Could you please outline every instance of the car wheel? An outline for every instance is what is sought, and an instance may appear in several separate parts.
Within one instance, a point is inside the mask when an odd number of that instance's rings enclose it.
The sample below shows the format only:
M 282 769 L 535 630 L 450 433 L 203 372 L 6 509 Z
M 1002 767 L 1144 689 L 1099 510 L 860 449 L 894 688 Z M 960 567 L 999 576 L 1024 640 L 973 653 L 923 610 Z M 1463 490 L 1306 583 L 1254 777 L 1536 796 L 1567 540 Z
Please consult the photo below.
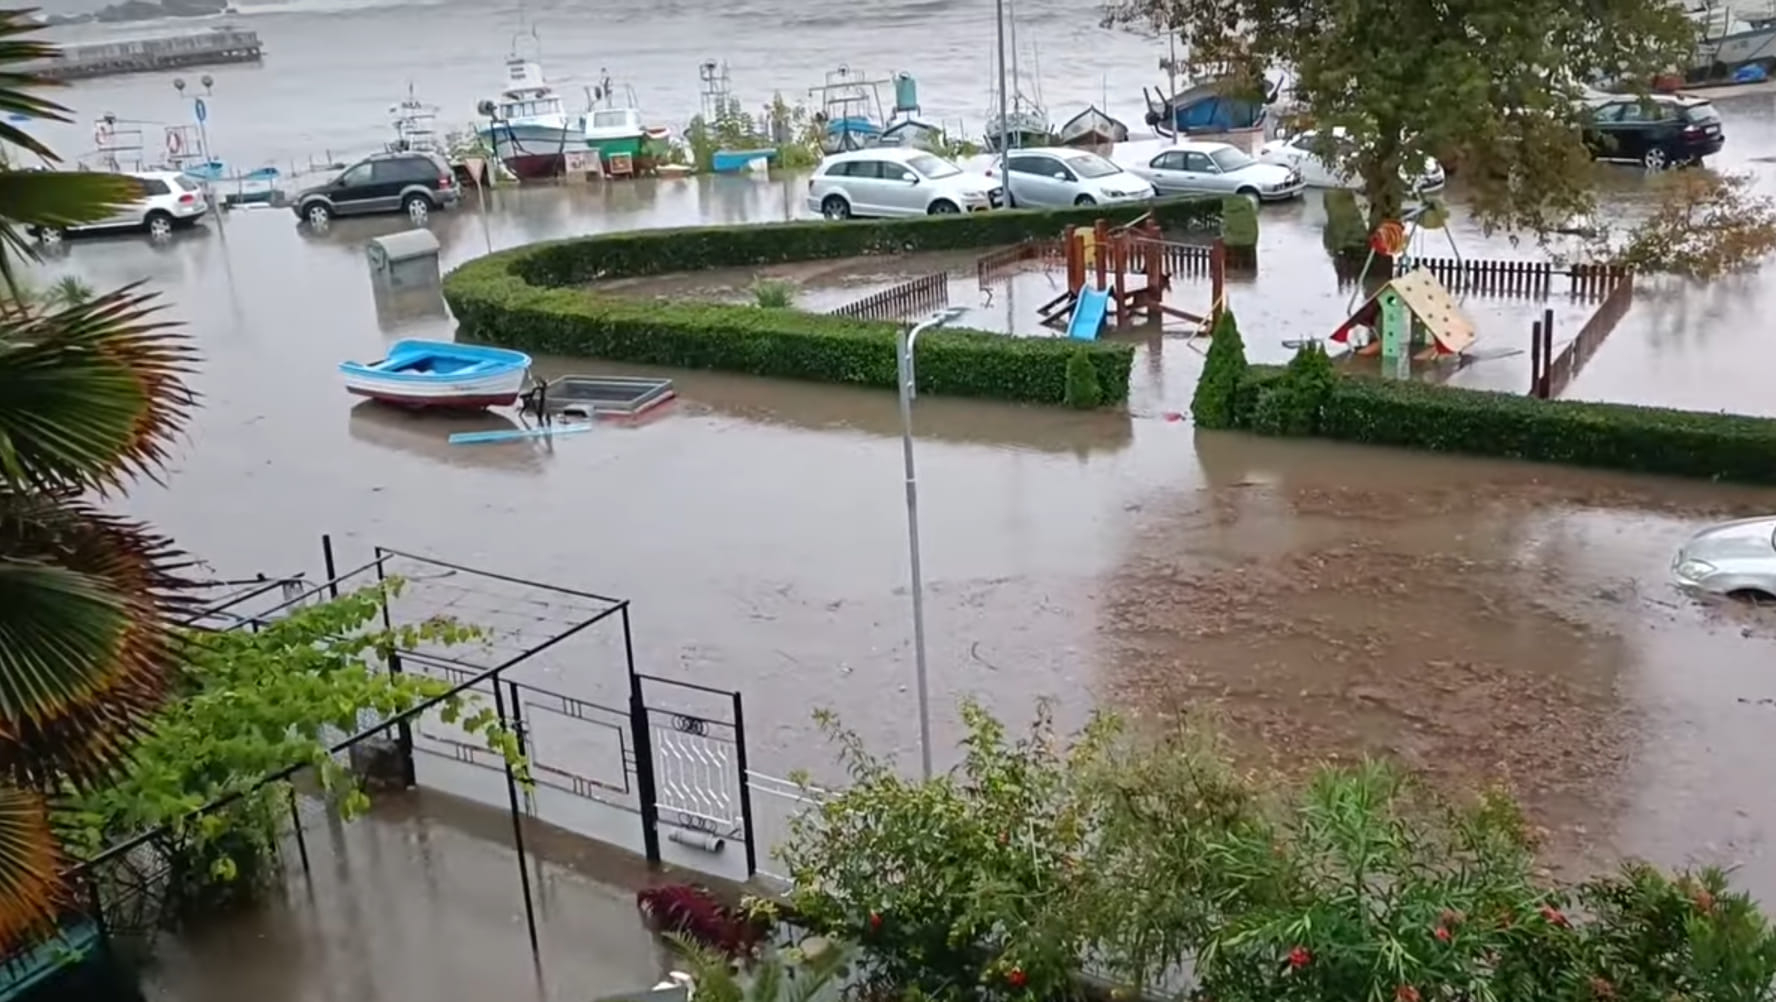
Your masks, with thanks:
M 162 212 L 149 213 L 145 221 L 145 228 L 152 239 L 163 240 L 170 238 L 174 228 L 174 223 L 172 218 L 169 214 Z
M 427 220 L 432 206 L 429 199 L 425 196 L 416 193 L 408 196 L 403 203 L 403 209 L 416 225 L 424 225 Z
M 45 246 L 56 246 L 61 244 L 67 236 L 67 230 L 57 227 L 41 227 L 36 232 L 36 239 Z
M 1074 205 L 1080 207 L 1087 207 L 1097 204 L 1095 199 L 1088 194 L 1080 194 L 1074 201 Z
M 316 228 L 323 228 L 328 225 L 333 215 L 332 209 L 326 204 L 322 202 L 313 202 L 303 210 L 303 216 L 310 225 Z
M 949 214 L 958 214 L 960 210 L 959 206 L 949 200 L 939 199 L 931 204 L 928 210 L 928 214 L 932 215 Z
M 830 220 L 844 220 L 851 217 L 851 207 L 846 199 L 838 195 L 830 195 L 821 202 L 821 210 L 824 217 Z
M 1776 602 L 1776 597 L 1760 589 L 1750 588 L 1752 589 L 1739 589 L 1728 593 L 1730 598 L 1756 605 L 1762 605 Z
M 1255 208 L 1261 204 L 1261 199 L 1257 189 L 1249 187 L 1239 188 L 1236 194 L 1246 198 Z
M 1649 171 L 1661 171 L 1669 167 L 1669 159 L 1665 151 L 1659 147 L 1652 147 L 1645 152 L 1642 159 L 1643 166 Z

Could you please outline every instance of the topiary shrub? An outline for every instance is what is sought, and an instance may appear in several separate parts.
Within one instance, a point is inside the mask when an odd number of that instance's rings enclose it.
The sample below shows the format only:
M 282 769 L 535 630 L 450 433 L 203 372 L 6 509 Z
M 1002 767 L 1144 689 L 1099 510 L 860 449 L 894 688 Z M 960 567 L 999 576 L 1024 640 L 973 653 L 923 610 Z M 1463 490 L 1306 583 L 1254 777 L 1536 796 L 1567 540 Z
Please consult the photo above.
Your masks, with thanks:
M 1363 257 L 1368 252 L 1368 228 L 1354 192 L 1344 189 L 1332 189 L 1325 193 L 1324 202 L 1327 218 L 1322 234 L 1323 244 L 1328 251 L 1339 257 Z
M 786 280 L 761 278 L 755 281 L 749 289 L 757 306 L 770 309 L 785 309 L 795 306 L 796 290 L 795 284 Z
M 1236 398 L 1247 370 L 1247 363 L 1236 321 L 1231 310 L 1223 310 L 1214 326 L 1204 366 L 1192 400 L 1191 410 L 1196 426 L 1204 428 L 1225 429 L 1237 427 Z
M 1324 410 L 1339 375 L 1319 341 L 1310 341 L 1300 348 L 1279 379 L 1260 389 L 1249 421 L 1251 429 L 1264 434 L 1301 436 L 1318 434 Z M 1235 423 L 1242 423 L 1236 413 Z
M 1074 351 L 1068 361 L 1065 369 L 1066 385 L 1064 402 L 1068 406 L 1078 409 L 1092 409 L 1101 405 L 1103 396 L 1102 387 L 1090 356 L 1084 350 Z
M 1244 196 L 1229 196 L 1223 200 L 1221 219 L 1221 237 L 1227 252 L 1229 265 L 1238 268 L 1253 268 L 1256 263 L 1256 251 L 1259 235 L 1259 220 L 1257 207 L 1252 200 Z

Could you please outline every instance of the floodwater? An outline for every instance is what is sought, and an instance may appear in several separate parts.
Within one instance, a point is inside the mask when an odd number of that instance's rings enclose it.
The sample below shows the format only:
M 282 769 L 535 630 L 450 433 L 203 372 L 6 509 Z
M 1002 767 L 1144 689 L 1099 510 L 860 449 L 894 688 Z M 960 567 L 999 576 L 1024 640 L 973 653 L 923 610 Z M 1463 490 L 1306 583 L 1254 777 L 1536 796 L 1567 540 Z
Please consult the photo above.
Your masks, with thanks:
M 1691 602 L 1668 586 L 1669 556 L 1686 535 L 1710 520 L 1776 509 L 1776 491 L 1194 431 L 1185 420 L 1202 347 L 1175 337 L 1140 337 L 1129 413 L 1082 413 L 930 397 L 915 404 L 929 648 L 939 763 L 953 760 L 957 699 L 974 695 L 1013 719 L 1052 696 L 1069 723 L 1101 705 L 1151 717 L 1211 706 L 1256 758 L 1286 768 L 1323 757 L 1389 753 L 1463 788 L 1497 779 L 1520 791 L 1563 861 L 1599 863 L 1620 854 L 1729 864 L 1764 901 L 1776 900 L 1776 767 L 1764 750 L 1776 694 L 1767 666 L 1776 625 L 1767 612 Z M 348 566 L 383 544 L 632 599 L 640 669 L 745 693 L 754 768 L 780 776 L 802 767 L 833 775 L 808 719 L 813 705 L 832 706 L 878 750 L 918 754 L 897 402 L 885 392 L 673 371 L 680 400 L 653 421 L 536 444 L 449 446 L 448 433 L 506 420 L 439 421 L 353 405 L 334 377 L 340 359 L 376 357 L 393 337 L 451 337 L 441 299 L 424 293 L 378 298 L 370 283 L 363 242 L 405 226 L 404 219 L 347 221 L 318 236 L 300 232 L 287 212 L 244 212 L 157 248 L 135 238 L 74 241 L 49 268 L 106 287 L 146 278 L 203 348 L 202 411 L 165 487 L 141 486 L 127 503 L 227 574 L 318 569 L 318 535 L 331 531 Z M 1632 311 L 1568 395 L 1774 414 L 1766 377 L 1776 359 L 1763 319 L 1776 307 L 1768 269 L 1711 286 L 1644 281 Z M 800 217 L 804 183 L 788 179 L 702 179 L 503 192 L 432 221 L 449 265 L 516 243 L 600 230 Z M 1259 274 L 1229 290 L 1255 360 L 1281 360 L 1284 340 L 1324 335 L 1347 302 L 1318 248 L 1318 202 L 1265 210 Z M 1776 191 L 1762 157 L 1776 154 L 1776 97 L 1723 99 L 1731 164 Z M 607 701 L 622 692 L 621 662 L 587 657 L 538 667 L 549 687 Z M 1519 349 L 1543 304 L 1470 302 L 1484 345 Z M 1510 357 L 1479 362 L 1450 377 L 1459 383 L 1518 389 L 1528 381 Z M 1468 257 L 1528 255 L 1458 223 L 1452 236 Z M 648 371 L 584 360 L 541 359 L 542 373 Z M 1636 175 L 1618 172 L 1620 212 L 1634 205 Z M 406 989 L 374 984 L 352 998 L 406 999 Z M 413 17 L 420 52 L 439 22 Z M 473 932 L 440 927 L 437 950 Z M 1556 303 L 1567 331 L 1584 311 Z

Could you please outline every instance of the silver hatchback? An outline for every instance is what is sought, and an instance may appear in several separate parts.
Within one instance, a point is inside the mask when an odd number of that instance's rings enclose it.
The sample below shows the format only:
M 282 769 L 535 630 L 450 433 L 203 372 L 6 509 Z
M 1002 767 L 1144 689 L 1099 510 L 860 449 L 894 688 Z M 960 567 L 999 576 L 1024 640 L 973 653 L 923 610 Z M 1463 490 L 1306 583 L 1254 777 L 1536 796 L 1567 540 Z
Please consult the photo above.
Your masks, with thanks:
M 1081 206 L 1153 199 L 1156 191 L 1151 183 L 1090 151 L 1064 148 L 1026 148 L 1013 151 L 1006 158 L 1010 194 L 1015 205 Z M 986 171 L 989 177 L 997 176 L 999 162 L 996 158 Z

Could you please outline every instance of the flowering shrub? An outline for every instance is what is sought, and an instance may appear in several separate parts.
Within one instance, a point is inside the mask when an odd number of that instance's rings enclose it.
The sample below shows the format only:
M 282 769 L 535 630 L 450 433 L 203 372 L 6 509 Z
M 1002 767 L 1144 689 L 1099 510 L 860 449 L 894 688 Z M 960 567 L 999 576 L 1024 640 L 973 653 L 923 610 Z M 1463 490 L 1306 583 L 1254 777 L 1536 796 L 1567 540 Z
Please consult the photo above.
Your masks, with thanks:
M 758 923 L 726 906 L 707 889 L 697 885 L 675 884 L 641 890 L 636 894 L 637 906 L 646 925 L 655 932 L 678 935 L 696 946 L 730 957 L 750 953 L 765 931 Z
M 1085 968 L 1117 985 L 1112 997 L 1164 994 L 1220 1002 L 1543 1002 L 1776 1002 L 1776 934 L 1746 895 L 1730 891 L 1718 870 L 1669 877 L 1643 864 L 1566 890 L 1540 882 L 1523 819 L 1509 798 L 1494 791 L 1465 806 L 1446 803 L 1383 764 L 1323 770 L 1300 788 L 1260 783 L 1236 771 L 1216 738 L 1196 727 L 1138 740 L 1109 717 L 1098 717 L 1069 744 L 1056 740 L 1046 709 L 1018 742 L 979 707 L 965 705 L 964 760 L 950 773 L 922 783 L 904 779 L 826 715 L 820 721 L 837 742 L 853 783 L 795 820 L 779 856 L 789 865 L 794 906 L 816 929 L 859 942 L 864 998 L 900 999 L 906 992 L 950 998 L 1049 1000 L 1078 996 L 1076 977 Z

